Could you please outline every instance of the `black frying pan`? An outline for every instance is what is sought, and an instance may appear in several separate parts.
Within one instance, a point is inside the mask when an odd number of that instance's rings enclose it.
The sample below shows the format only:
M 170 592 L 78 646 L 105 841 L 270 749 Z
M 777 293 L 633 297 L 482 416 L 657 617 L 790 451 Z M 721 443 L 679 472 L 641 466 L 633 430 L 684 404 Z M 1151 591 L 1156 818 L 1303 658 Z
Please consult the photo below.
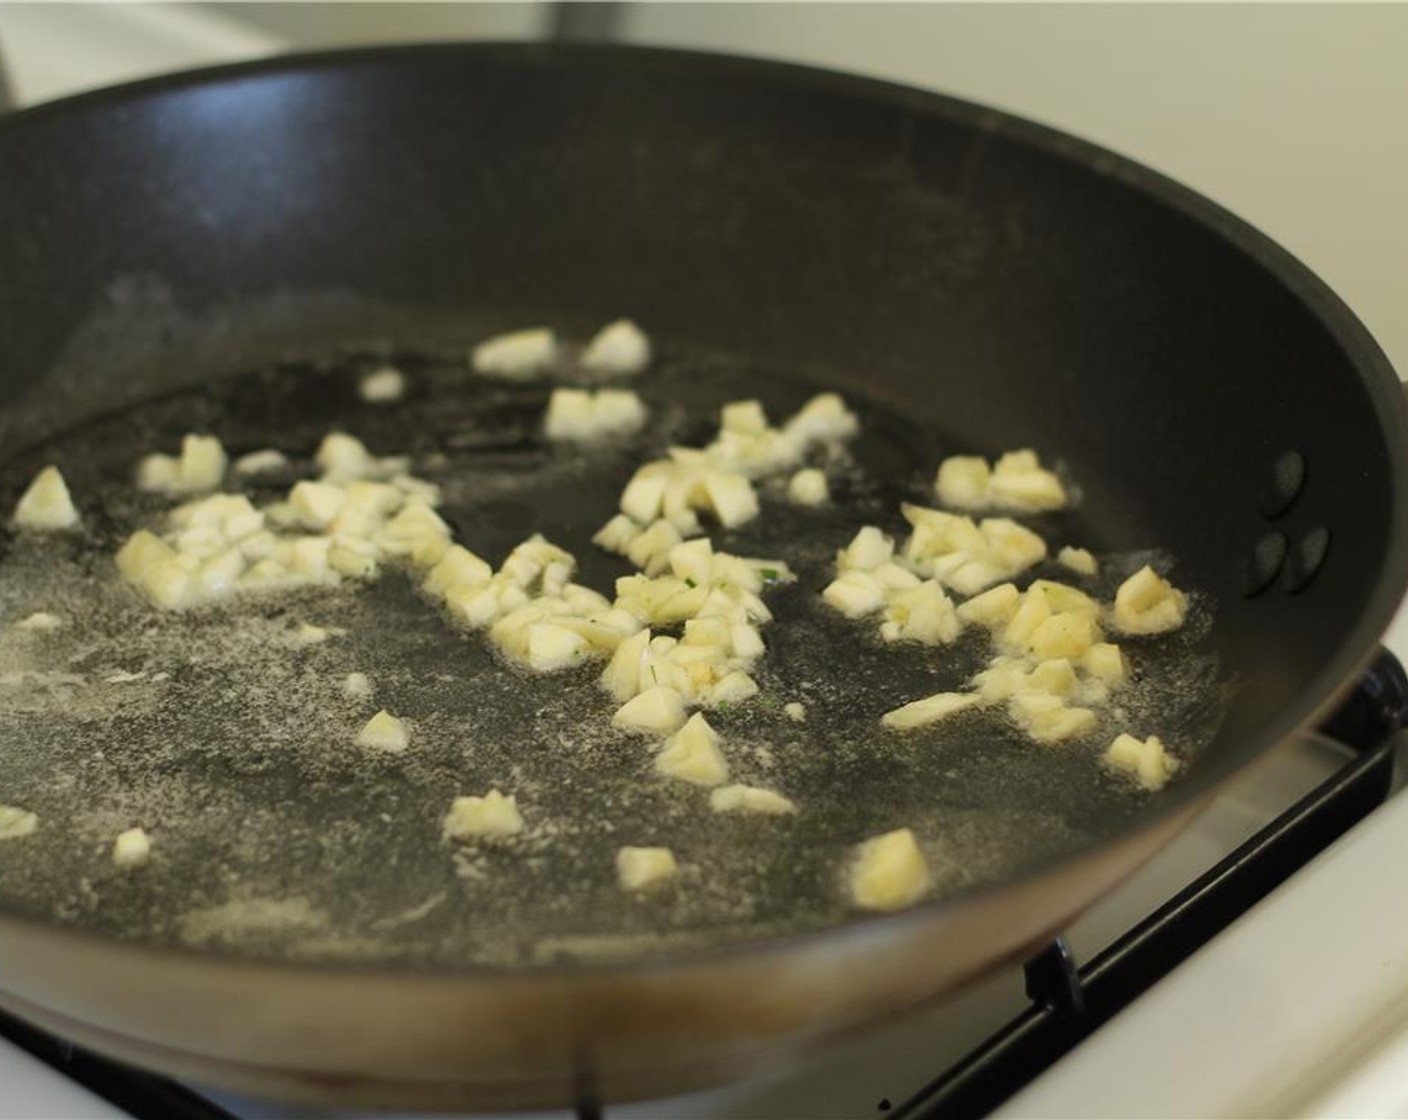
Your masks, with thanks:
M 865 807 L 829 816 L 836 835 L 798 833 L 785 867 L 802 867 L 815 846 L 877 823 L 900 793 L 945 812 L 986 811 L 984 836 L 1027 837 L 982 874 L 950 881 L 943 898 L 884 920 L 822 913 L 788 924 L 817 875 L 780 875 L 760 885 L 778 911 L 637 961 L 584 961 L 572 955 L 455 961 L 432 953 L 310 954 L 311 934 L 264 945 L 190 947 L 143 922 L 161 888 L 97 884 L 113 904 L 56 915 L 10 900 L 0 921 L 0 1002 L 83 1043 L 164 1069 L 305 1099 L 454 1105 L 555 1102 L 586 1076 L 612 1097 L 671 1091 L 771 1061 L 785 1049 L 921 1002 L 1018 953 L 1096 898 L 1189 819 L 1225 779 L 1326 708 L 1369 656 L 1408 580 L 1399 478 L 1404 467 L 1404 410 L 1390 366 L 1354 318 L 1303 267 L 1213 205 L 1119 158 L 1035 126 L 937 96 L 799 69 L 684 54 L 592 48 L 442 47 L 285 60 L 130 87 L 24 112 L 0 125 L 0 362 L 9 396 L 0 424 L 12 475 L 63 449 L 79 492 L 95 496 L 98 544 L 137 513 L 104 478 L 124 476 L 140 443 L 204 424 L 244 451 L 272 428 L 295 451 L 338 422 L 474 471 L 557 479 L 540 491 L 467 492 L 448 509 L 461 533 L 490 552 L 547 523 L 580 555 L 629 460 L 543 461 L 529 424 L 542 398 L 453 379 L 446 357 L 490 330 L 544 320 L 579 334 L 624 311 L 650 327 L 665 355 L 649 393 L 706 407 L 745 391 L 790 408 L 817 385 L 841 389 L 863 409 L 870 449 L 859 451 L 875 517 L 950 451 L 1035 446 L 1060 456 L 1083 490 L 1080 509 L 1049 530 L 1122 556 L 1164 549 L 1215 622 L 1177 652 L 1228 687 L 1165 704 L 1198 747 L 1181 781 L 1143 802 L 1045 760 L 980 790 L 980 739 L 945 768 L 974 778 L 940 794 L 931 758 L 887 786 L 864 767 L 818 767 L 807 782 L 859 781 Z M 305 842 L 317 813 L 357 814 L 389 775 L 329 784 L 284 761 L 250 768 L 290 827 L 284 879 L 305 884 L 343 851 Z M 858 685 L 854 713 L 835 702 L 826 735 L 874 724 L 864 649 L 842 631 L 793 657 Z M 388 354 L 411 367 L 419 393 L 398 421 L 359 414 L 350 387 L 359 368 Z M 186 750 L 160 760 L 195 790 L 235 771 L 226 752 Z M 372 897 L 424 872 L 413 844 L 400 862 L 358 848 Z M 111 788 L 140 789 L 152 770 L 115 744 L 103 757 Z M 529 719 L 499 687 L 484 742 Z M 738 541 L 742 552 L 806 536 L 783 518 Z M 79 829 L 46 866 L 73 871 L 92 856 Z M 449 752 L 421 787 L 439 805 L 437 781 L 480 756 Z M 1289 556 L 1247 576 L 1252 555 L 1275 557 L 1269 534 L 1282 534 Z M 894 685 L 953 684 L 931 665 Z M 466 653 L 469 678 L 483 686 L 493 668 Z M 387 595 L 387 610 L 423 611 L 413 597 Z M 1031 838 L 1030 822 L 1045 811 L 1054 836 Z M 15 742 L 11 775 L 36 755 Z M 194 890 L 189 864 L 171 880 Z M 102 624 L 127 625 L 119 604 Z

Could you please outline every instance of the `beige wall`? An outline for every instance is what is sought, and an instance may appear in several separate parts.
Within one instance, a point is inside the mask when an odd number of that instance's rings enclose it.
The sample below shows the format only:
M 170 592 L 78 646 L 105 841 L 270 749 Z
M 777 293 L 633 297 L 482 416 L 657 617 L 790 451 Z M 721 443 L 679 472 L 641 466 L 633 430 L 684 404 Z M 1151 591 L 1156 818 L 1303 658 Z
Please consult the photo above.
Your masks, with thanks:
M 1405 376 L 1408 370 L 1408 5 L 1327 5 L 727 4 L 634 5 L 625 26 L 629 40 L 766 55 L 854 70 L 939 89 L 1022 114 L 1085 136 L 1160 169 L 1216 199 L 1281 242 L 1329 282 L 1370 327 Z

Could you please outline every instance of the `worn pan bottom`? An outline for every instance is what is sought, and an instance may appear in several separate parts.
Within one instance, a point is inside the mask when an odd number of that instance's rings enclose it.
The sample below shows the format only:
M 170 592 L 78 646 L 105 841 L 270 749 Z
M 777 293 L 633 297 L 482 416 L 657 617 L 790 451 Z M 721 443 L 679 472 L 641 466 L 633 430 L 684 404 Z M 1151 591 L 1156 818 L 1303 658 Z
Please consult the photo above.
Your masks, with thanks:
M 1202 809 L 1204 802 L 1055 870 L 953 907 L 917 911 L 896 921 L 856 926 L 770 948 L 618 968 L 515 971 L 436 975 L 274 966 L 90 939 L 80 953 L 63 934 L 22 922 L 0 921 L 0 1005 L 33 1024 L 101 1054 L 179 1078 L 308 1106 L 459 1110 L 564 1107 L 588 1091 L 611 1103 L 656 1098 L 700 1089 L 781 1065 L 875 1022 L 913 1011 L 1015 959 L 1047 939 L 1171 840 Z

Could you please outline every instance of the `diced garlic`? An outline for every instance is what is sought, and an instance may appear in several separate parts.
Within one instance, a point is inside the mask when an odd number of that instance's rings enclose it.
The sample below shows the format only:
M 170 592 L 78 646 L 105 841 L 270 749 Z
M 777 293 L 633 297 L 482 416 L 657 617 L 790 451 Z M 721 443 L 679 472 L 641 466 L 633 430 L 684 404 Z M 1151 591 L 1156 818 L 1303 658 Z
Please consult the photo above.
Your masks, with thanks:
M 297 645 L 306 646 L 324 643 L 336 634 L 341 632 L 306 622 L 300 622 L 293 635 L 293 640 Z
M 315 454 L 315 462 L 322 472 L 324 482 L 343 483 L 365 479 L 387 478 L 404 473 L 409 465 L 405 457 L 378 458 L 373 456 L 361 441 L 346 433 L 333 432 L 325 436 Z
M 987 543 L 991 556 L 1001 562 L 1014 575 L 1042 561 L 1047 556 L 1047 547 L 1044 539 L 1031 530 L 1007 518 L 988 518 L 979 523 L 979 528 Z
M 640 679 L 646 659 L 652 632 L 644 629 L 620 642 L 601 677 L 601 685 L 620 702 L 628 701 L 640 692 Z
M 911 829 L 903 828 L 870 839 L 858 846 L 851 870 L 850 882 L 852 899 L 857 906 L 868 910 L 891 911 L 908 907 L 920 899 L 930 888 L 931 880 L 928 867 Z
M 376 749 L 392 753 L 399 753 L 405 750 L 409 741 L 409 731 L 403 722 L 383 708 L 367 722 L 356 737 L 355 742 L 358 746 Z
M 1043 659 L 1060 658 L 1075 660 L 1082 658 L 1101 635 L 1092 620 L 1087 616 L 1073 612 L 1063 612 L 1052 615 L 1035 628 L 1027 642 L 1028 649 L 1036 656 Z
M 769 427 L 767 416 L 761 402 L 755 399 L 730 402 L 724 405 L 720 413 L 720 431 L 748 435 L 756 435 L 767 431 Z
M 784 815 L 797 813 L 796 806 L 791 800 L 771 790 L 739 784 L 712 789 L 710 796 L 710 808 L 717 813 L 746 813 L 762 815 Z
M 1020 605 L 1021 594 L 1013 583 L 1005 583 L 983 592 L 965 601 L 956 608 L 957 617 L 965 623 L 982 625 L 992 629 L 1003 629 L 1012 619 Z
M 354 699 L 369 699 L 372 695 L 372 688 L 371 683 L 367 675 L 361 672 L 350 672 L 344 679 L 342 683 L 342 691 L 345 696 Z
M 30 835 L 36 831 L 39 821 L 37 814 L 19 807 L 0 804 L 0 841 L 16 839 Z
M 322 482 L 299 481 L 290 492 L 289 503 L 302 526 L 317 531 L 326 528 L 340 512 L 347 499 L 347 494 L 340 486 Z
M 625 703 L 612 717 L 612 724 L 625 730 L 652 735 L 667 736 L 680 729 L 686 721 L 685 709 L 681 696 L 676 690 L 662 686 L 656 686 L 641 693 Z
M 976 706 L 981 699 L 979 695 L 972 693 L 943 692 L 914 701 L 884 714 L 881 718 L 882 724 L 895 730 L 907 730 L 930 725 L 957 713 Z
M 126 870 L 136 869 L 144 866 L 149 862 L 151 850 L 150 838 L 142 828 L 134 827 L 123 832 L 117 836 L 112 849 L 112 860 L 115 865 Z
M 574 389 L 555 389 L 551 395 L 544 422 L 544 431 L 549 439 L 560 441 L 590 441 L 634 433 L 644 426 L 647 418 L 646 408 L 634 392 L 627 390 L 605 389 L 598 391 Z
M 218 488 L 223 480 L 227 464 L 227 455 L 218 439 L 211 436 L 188 435 L 183 437 L 179 468 L 180 489 L 185 492 L 199 492 Z
M 555 333 L 550 328 L 531 328 L 497 335 L 475 346 L 470 355 L 471 368 L 477 373 L 509 380 L 531 380 L 552 364 L 556 355 L 557 345 Z
M 1017 692 L 1009 701 L 1009 711 L 1013 719 L 1034 740 L 1041 743 L 1053 743 L 1088 733 L 1096 728 L 1097 720 L 1093 710 L 1077 707 L 1067 707 L 1060 698 L 1048 692 Z
M 584 367 L 598 373 L 620 376 L 634 375 L 644 370 L 650 361 L 651 349 L 648 337 L 629 319 L 619 319 L 605 326 L 595 335 L 582 352 L 581 363 Z
M 61 618 L 51 613 L 40 611 L 31 614 L 13 624 L 18 630 L 52 632 L 61 628 L 64 624 Z
M 718 736 L 700 713 L 695 713 L 681 729 L 668 739 L 655 760 L 655 770 L 664 776 L 706 786 L 721 785 L 727 781 L 729 774 L 728 766 L 718 746 Z
M 946 644 L 956 640 L 961 629 L 958 615 L 953 604 L 936 581 L 929 580 L 908 589 L 892 592 L 885 607 L 881 635 L 885 641 L 915 641 L 930 645 Z
M 735 528 L 756 517 L 759 511 L 758 499 L 750 481 L 743 475 L 727 471 L 709 471 L 702 476 L 701 483 L 705 496 L 706 508 L 712 511 L 724 528 L 729 529 Z
M 991 473 L 988 463 L 980 456 L 953 456 L 943 461 L 938 469 L 934 488 L 939 499 L 945 506 L 965 510 L 979 510 L 987 507 L 989 503 L 988 487 Z
M 846 548 L 837 557 L 837 568 L 843 572 L 851 570 L 870 572 L 889 562 L 894 552 L 894 541 L 875 526 L 866 526 L 859 530 Z
M 1070 546 L 1064 546 L 1057 553 L 1057 561 L 1065 567 L 1081 575 L 1094 576 L 1098 569 L 1094 555 L 1087 549 Z
M 1051 617 L 1052 613 L 1045 596 L 1039 593 L 1034 594 L 1030 591 L 1022 596 L 1021 602 L 1002 634 L 1002 641 L 1005 646 L 1018 649 L 1026 649 L 1039 626 Z
M 726 674 L 712 685 L 707 691 L 706 701 L 712 707 L 742 703 L 758 693 L 758 686 L 751 676 L 740 670 L 735 670 Z
M 289 461 L 282 452 L 275 449 L 262 449 L 243 455 L 233 463 L 233 471 L 238 475 L 251 476 L 280 472 L 288 469 Z
M 338 538 L 333 540 L 326 554 L 327 567 L 333 571 L 349 579 L 372 580 L 377 578 L 379 571 L 376 546 L 370 542 L 353 538 Z
M 797 722 L 801 722 L 805 721 L 807 713 L 806 707 L 800 702 L 793 701 L 784 705 L 783 710 L 788 717 Z
M 553 623 L 544 622 L 531 625 L 527 629 L 527 662 L 533 669 L 544 672 L 557 670 L 579 664 L 589 652 L 589 644 L 583 636 L 572 629 Z
M 620 513 L 611 518 L 592 538 L 594 544 L 609 552 L 624 555 L 628 546 L 642 530 L 641 526 L 626 514 Z
M 826 603 L 849 618 L 860 618 L 879 610 L 885 603 L 885 590 L 874 576 L 867 572 L 855 570 L 845 572 L 823 590 L 822 597 Z
M 823 443 L 842 441 L 852 438 L 859 430 L 859 423 L 856 417 L 846 406 L 843 399 L 836 393 L 823 393 L 812 397 L 785 425 L 785 432 L 812 442 Z
M 1067 497 L 1061 482 L 1053 472 L 1042 468 L 1035 453 L 1029 450 L 1006 453 L 994 463 L 989 484 L 989 495 L 994 505 L 1036 512 L 1063 508 L 1067 503 Z
M 635 892 L 653 889 L 675 876 L 678 872 L 677 862 L 671 850 L 663 847 L 640 847 L 624 846 L 617 852 L 616 865 L 618 881 L 622 889 Z
M 642 526 L 656 520 L 660 513 L 666 489 L 670 482 L 670 475 L 657 464 L 648 464 L 636 471 L 622 493 L 620 504 L 620 510 Z
M 1042 595 L 1053 613 L 1077 613 L 1097 623 L 1100 615 L 1100 607 L 1097 601 L 1085 593 L 1073 587 L 1054 581 L 1038 579 L 1032 582 L 1027 591 L 1028 595 Z
M 1145 790 L 1152 791 L 1162 788 L 1178 768 L 1178 760 L 1168 753 L 1160 739 L 1152 736 L 1142 741 L 1128 733 L 1121 733 L 1111 744 L 1104 756 L 1107 762 L 1116 769 L 1132 775 Z
M 455 798 L 443 822 L 443 836 L 448 839 L 463 841 L 483 839 L 501 839 L 521 833 L 525 826 L 514 795 L 504 795 L 496 787 L 483 796 L 461 796 Z
M 1116 593 L 1112 615 L 1115 628 L 1124 633 L 1134 635 L 1149 635 L 1163 633 L 1176 629 L 1184 623 L 1187 611 L 1187 599 L 1184 593 L 1176 589 L 1147 565 L 1123 582 Z
M 378 369 L 364 376 L 359 383 L 358 390 L 361 399 L 369 403 L 388 403 L 399 401 L 404 396 L 406 385 L 405 377 L 399 369 L 387 366 Z
M 1099 642 L 1091 646 L 1083 660 L 1084 667 L 1089 674 L 1110 684 L 1116 684 L 1125 680 L 1128 675 L 1127 665 L 1119 647 L 1111 643 Z
M 376 543 L 384 554 L 407 559 L 416 567 L 429 568 L 439 563 L 450 549 L 450 528 L 429 506 L 409 505 L 385 524 L 376 537 Z
M 789 501 L 796 505 L 814 507 L 826 504 L 831 499 L 826 474 L 821 470 L 814 468 L 807 468 L 794 473 L 788 482 L 787 493 Z
M 80 519 L 65 481 L 57 467 L 50 465 L 42 469 L 32 481 L 17 503 L 12 516 L 15 528 L 38 531 L 63 531 L 78 527 Z
M 625 555 L 631 562 L 651 575 L 657 574 L 668 566 L 668 556 L 675 547 L 681 543 L 680 533 L 671 522 L 662 519 L 656 521 L 634 538 L 625 549 Z
M 493 570 L 490 564 L 463 546 L 456 544 L 450 546 L 445 555 L 436 566 L 432 568 L 422 586 L 424 591 L 431 595 L 442 595 L 453 586 L 486 584 L 492 577 Z
M 137 530 L 116 554 L 116 563 L 119 571 L 127 581 L 146 593 L 155 603 L 168 609 L 178 609 L 190 604 L 195 588 L 190 573 L 180 565 L 178 554 L 148 530 Z

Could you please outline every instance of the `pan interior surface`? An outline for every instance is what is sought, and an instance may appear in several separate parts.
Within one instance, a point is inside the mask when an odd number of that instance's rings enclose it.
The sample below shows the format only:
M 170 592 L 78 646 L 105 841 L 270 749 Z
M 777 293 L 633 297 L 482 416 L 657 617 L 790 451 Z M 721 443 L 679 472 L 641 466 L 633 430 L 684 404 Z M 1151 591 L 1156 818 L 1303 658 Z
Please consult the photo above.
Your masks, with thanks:
M 270 956 L 416 963 L 524 962 L 652 944 L 709 944 L 831 924 L 843 917 L 840 848 L 888 826 L 932 827 L 941 894 L 1001 881 L 1192 803 L 1325 705 L 1370 651 L 1407 579 L 1405 412 L 1386 361 L 1350 313 L 1302 267 L 1225 212 L 1121 158 L 981 108 L 922 93 L 785 67 L 663 52 L 478 46 L 285 61 L 59 104 L 0 123 L 0 428 L 11 495 L 48 456 L 60 458 L 80 499 L 102 507 L 96 548 L 61 558 L 6 537 L 5 619 L 82 580 L 94 625 L 57 634 L 43 666 L 6 630 L 6 671 L 22 681 L 3 736 L 4 799 L 33 802 L 52 847 L 43 860 L 0 859 L 0 906 L 126 936 Z M 577 554 L 596 587 L 620 571 L 587 544 L 639 455 L 628 449 L 591 460 L 534 443 L 543 391 L 465 390 L 462 347 L 496 330 L 547 321 L 577 335 L 629 313 L 664 343 L 664 361 L 639 387 L 657 413 L 647 440 L 691 439 L 723 400 L 759 395 L 780 416 L 819 387 L 841 390 L 865 421 L 844 515 L 814 517 L 778 504 L 724 546 L 795 562 L 800 582 L 779 594 L 760 679 L 766 695 L 809 705 L 803 725 L 762 704 L 719 718 L 735 773 L 796 797 L 835 795 L 831 810 L 781 822 L 712 820 L 698 797 L 650 785 L 648 749 L 598 733 L 608 706 L 588 674 L 531 681 L 499 666 L 393 577 L 366 595 L 290 601 L 273 617 L 162 620 L 104 586 L 110 549 L 144 512 L 125 487 L 136 456 L 205 425 L 237 452 L 272 443 L 306 456 L 326 430 L 344 426 L 382 453 L 444 454 L 456 472 L 446 511 L 465 543 L 492 558 L 537 528 Z M 830 554 L 863 519 L 894 530 L 896 498 L 922 494 L 943 454 L 1023 447 L 1060 460 L 1084 493 L 1079 509 L 1042 531 L 1130 563 L 1159 549 L 1214 623 L 1146 675 L 1174 683 L 1153 726 L 1191 760 L 1186 777 L 1150 801 L 1103 777 L 1089 747 L 1045 752 L 980 719 L 876 753 L 876 715 L 893 703 L 964 680 L 984 651 L 887 651 L 835 617 L 805 615 Z M 449 797 L 510 781 L 539 814 L 522 849 L 458 858 L 437 833 Z M 392 766 L 354 756 L 347 739 L 362 717 L 333 686 L 354 669 L 377 681 L 376 700 L 414 722 L 414 748 Z M 608 868 L 615 845 L 662 842 L 695 854 L 683 889 L 647 902 L 622 898 Z M 1312 581 L 1243 597 L 1247 559 L 1270 533 L 1294 550 L 1323 530 L 1331 545 Z M 405 408 L 373 417 L 355 401 L 353 373 L 389 356 L 413 375 Z M 154 874 L 120 877 L 105 860 L 109 837 L 156 809 Z M 1276 463 L 1291 451 L 1307 466 L 1293 503 L 1268 515 L 1259 500 Z M 283 638 L 302 619 L 348 629 L 336 642 L 294 651 Z M 60 719 L 132 731 L 115 746 L 64 733 Z M 194 712 L 177 694 L 213 684 L 224 699 Z M 553 909 L 561 898 L 581 899 L 586 923 Z
M 852 915 L 843 874 L 854 843 L 905 826 L 920 836 L 941 896 L 1000 882 L 1115 835 L 1147 810 L 1149 797 L 1099 764 L 1099 754 L 1118 731 L 1161 735 L 1191 762 L 1214 734 L 1225 701 L 1203 609 L 1181 634 L 1126 646 L 1137 681 L 1117 694 L 1095 735 L 1051 747 L 1030 742 L 997 711 L 976 713 L 906 736 L 880 728 L 881 713 L 924 694 L 962 687 L 993 653 L 987 633 L 969 632 L 953 647 L 883 644 L 872 621 L 846 621 L 819 602 L 838 550 L 867 522 L 902 536 L 899 501 L 930 501 L 934 464 L 965 445 L 953 435 L 851 399 L 864 424 L 849 456 L 832 467 L 836 502 L 820 511 L 788 505 L 777 483 L 763 490 L 764 516 L 714 540 L 732 553 L 787 560 L 799 580 L 767 596 L 775 612 L 755 699 L 709 714 L 736 780 L 779 790 L 799 804 L 797 817 L 747 818 L 711 813 L 706 791 L 655 777 L 649 743 L 609 726 L 615 703 L 596 683 L 601 664 L 541 677 L 496 660 L 483 636 L 457 630 L 397 571 L 368 588 L 319 590 L 178 614 L 153 609 L 118 580 L 111 554 L 129 532 L 170 505 L 130 485 L 135 459 L 194 430 L 218 432 L 233 456 L 272 445 L 295 455 L 293 472 L 266 480 L 256 499 L 275 500 L 329 429 L 352 431 L 377 453 L 411 453 L 416 474 L 441 484 L 455 537 L 494 562 L 536 530 L 579 557 L 579 580 L 604 591 L 634 568 L 590 544 L 634 467 L 671 444 L 709 440 L 720 404 L 756 395 L 777 418 L 796 410 L 817 387 L 781 369 L 682 349 L 635 382 L 653 417 L 638 439 L 605 447 L 552 446 L 539 432 L 547 386 L 501 386 L 467 374 L 462 355 L 394 354 L 412 388 L 394 408 L 360 402 L 356 382 L 385 355 L 351 354 L 227 379 L 96 419 L 7 463 L 2 490 L 17 491 L 38 464 L 60 462 L 92 528 L 78 541 L 6 536 L 0 609 L 5 620 L 50 610 L 71 623 L 55 633 L 0 630 L 0 739 L 18 746 L 0 757 L 0 790 L 41 816 L 41 830 L 0 860 L 0 901 L 9 909 L 132 939 L 269 957 L 398 965 L 515 965 L 640 955 L 753 940 L 835 924 Z M 466 846 L 444 842 L 440 823 L 452 797 L 494 787 L 516 794 L 529 827 L 509 844 Z M 614 853 L 621 845 L 669 845 L 684 865 L 679 883 L 643 898 L 624 893 L 615 882 Z M 361 722 L 381 707 L 410 721 L 411 749 L 391 757 L 352 744 Z M 1107 552 L 1116 535 L 1077 511 L 1037 519 L 1052 548 L 1073 542 Z M 113 835 L 139 823 L 154 837 L 154 863 L 136 874 L 119 871 L 107 857 Z M 1145 556 L 1109 556 L 1097 588 L 1104 599 Z M 367 673 L 375 695 L 352 700 L 341 689 L 348 672 Z M 317 645 L 299 645 L 298 623 L 340 630 Z M 1074 578 L 1051 562 L 1030 575 Z M 804 723 L 783 712 L 792 700 L 806 705 Z

